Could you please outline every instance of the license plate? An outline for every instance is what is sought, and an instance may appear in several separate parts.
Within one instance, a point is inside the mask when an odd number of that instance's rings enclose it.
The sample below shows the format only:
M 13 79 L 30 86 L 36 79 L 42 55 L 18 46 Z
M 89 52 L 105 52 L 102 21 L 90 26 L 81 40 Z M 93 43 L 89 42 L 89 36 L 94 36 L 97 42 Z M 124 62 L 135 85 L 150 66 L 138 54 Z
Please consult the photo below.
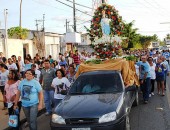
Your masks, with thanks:
M 72 130 L 92 130 L 89 128 L 72 128 Z

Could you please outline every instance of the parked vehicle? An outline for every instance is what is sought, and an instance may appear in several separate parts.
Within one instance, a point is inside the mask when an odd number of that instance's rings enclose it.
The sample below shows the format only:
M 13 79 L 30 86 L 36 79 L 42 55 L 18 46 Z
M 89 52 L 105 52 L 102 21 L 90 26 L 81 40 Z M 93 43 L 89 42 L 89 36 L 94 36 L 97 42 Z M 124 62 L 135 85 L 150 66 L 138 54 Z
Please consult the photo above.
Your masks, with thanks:
M 94 71 L 82 73 L 76 80 L 72 85 L 70 90 L 68 94 L 61 102 L 56 108 L 51 120 L 51 129 L 54 130 L 115 130 L 130 130 L 129 115 L 131 108 L 132 104 L 137 107 L 138 103 L 138 90 L 136 86 L 132 86 L 125 88 L 122 78 L 121 73 L 118 71 L 103 70 L 99 71 Z

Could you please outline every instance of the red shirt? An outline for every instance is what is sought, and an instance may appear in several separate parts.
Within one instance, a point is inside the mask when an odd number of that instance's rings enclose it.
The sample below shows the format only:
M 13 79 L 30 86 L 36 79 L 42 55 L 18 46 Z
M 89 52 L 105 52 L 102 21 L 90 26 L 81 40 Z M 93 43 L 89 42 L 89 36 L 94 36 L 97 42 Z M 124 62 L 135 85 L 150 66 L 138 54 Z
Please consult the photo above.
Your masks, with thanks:
M 73 56 L 74 62 L 76 65 L 80 64 L 80 56 L 75 54 Z

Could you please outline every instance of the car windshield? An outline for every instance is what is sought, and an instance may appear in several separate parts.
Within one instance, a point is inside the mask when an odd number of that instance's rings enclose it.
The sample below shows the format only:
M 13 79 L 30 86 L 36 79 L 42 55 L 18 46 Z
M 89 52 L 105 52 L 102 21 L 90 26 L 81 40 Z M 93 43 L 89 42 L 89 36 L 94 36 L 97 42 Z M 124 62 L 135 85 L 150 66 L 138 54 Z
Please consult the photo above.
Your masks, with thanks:
M 70 95 L 79 94 L 94 94 L 111 93 L 115 93 L 122 92 L 123 88 L 122 81 L 120 75 L 117 73 L 109 73 L 105 74 L 100 74 L 94 75 L 90 74 L 88 75 L 83 75 L 79 76 L 79 77 L 73 84 L 69 92 Z

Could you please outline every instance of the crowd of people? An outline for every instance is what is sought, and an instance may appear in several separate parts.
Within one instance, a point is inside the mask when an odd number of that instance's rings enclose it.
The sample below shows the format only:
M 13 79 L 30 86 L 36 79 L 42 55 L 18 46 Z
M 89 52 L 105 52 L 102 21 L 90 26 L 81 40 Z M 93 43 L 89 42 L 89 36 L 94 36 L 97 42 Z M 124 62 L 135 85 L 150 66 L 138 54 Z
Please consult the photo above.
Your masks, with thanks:
M 86 56 L 91 57 L 83 52 L 80 55 L 77 49 L 74 53 L 71 51 L 67 54 L 68 53 L 61 54 L 60 52 L 57 59 L 53 59 L 50 54 L 47 58 L 43 57 L 40 57 L 38 54 L 33 58 L 28 54 L 23 61 L 21 56 L 18 56 L 18 58 L 14 55 L 7 59 L 0 52 L 0 89 L 3 95 L 4 107 L 1 109 L 4 110 L 8 109 L 7 115 L 12 115 L 17 108 L 19 112 L 18 115 L 18 120 L 19 120 L 21 107 L 24 112 L 28 122 L 30 130 L 37 130 L 37 115 L 38 111 L 42 109 L 44 101 L 46 111 L 45 115 L 51 115 L 53 110 L 64 97 L 63 93 L 67 93 L 71 84 L 75 81 L 76 68 L 78 67 L 82 60 L 85 60 Z M 13 129 L 19 129 L 21 123 L 19 123 L 18 127 Z
M 97 57 L 94 52 L 88 53 L 84 51 L 80 53 L 76 50 L 75 52 L 70 51 L 69 53 L 65 52 L 64 54 L 59 53 L 58 59 L 53 59 L 50 54 L 47 58 L 43 57 L 40 57 L 37 53 L 33 59 L 28 53 L 23 62 L 21 55 L 17 57 L 13 54 L 10 58 L 6 59 L 1 52 L 0 55 L 0 89 L 3 95 L 4 102 L 4 106 L 3 110 L 8 109 L 7 115 L 11 115 L 15 109 L 19 109 L 18 118 L 19 121 L 19 114 L 22 107 L 28 122 L 30 130 L 37 130 L 37 115 L 38 111 L 42 109 L 44 101 L 46 111 L 45 115 L 51 115 L 53 110 L 65 96 L 64 92 L 65 93 L 69 90 L 70 86 L 75 80 L 75 75 L 79 65 L 83 61 L 95 59 Z M 133 51 L 124 51 L 124 55 L 133 55 L 139 59 L 136 63 L 136 72 L 139 77 L 141 91 L 143 94 L 144 103 L 148 104 L 149 97 L 153 96 L 155 92 L 155 81 L 157 82 L 158 94 L 164 96 L 166 87 L 166 77 L 169 71 L 170 71 L 169 66 L 170 52 L 168 51 L 159 52 L 155 50 L 137 50 Z M 14 129 L 19 129 L 19 125 Z
M 149 99 L 149 97 L 153 96 L 155 92 L 154 93 L 155 87 L 155 81 L 157 84 L 157 93 L 160 95 L 165 96 L 166 85 L 166 81 L 167 77 L 168 76 L 170 71 L 169 64 L 170 54 L 169 50 L 164 50 L 161 52 L 155 50 L 145 51 L 141 51 L 137 50 L 139 51 L 135 51 L 131 54 L 139 58 L 138 62 L 137 60 L 135 65 L 137 74 L 139 76 L 140 86 L 141 91 L 143 94 L 143 99 L 145 104 L 147 104 Z

